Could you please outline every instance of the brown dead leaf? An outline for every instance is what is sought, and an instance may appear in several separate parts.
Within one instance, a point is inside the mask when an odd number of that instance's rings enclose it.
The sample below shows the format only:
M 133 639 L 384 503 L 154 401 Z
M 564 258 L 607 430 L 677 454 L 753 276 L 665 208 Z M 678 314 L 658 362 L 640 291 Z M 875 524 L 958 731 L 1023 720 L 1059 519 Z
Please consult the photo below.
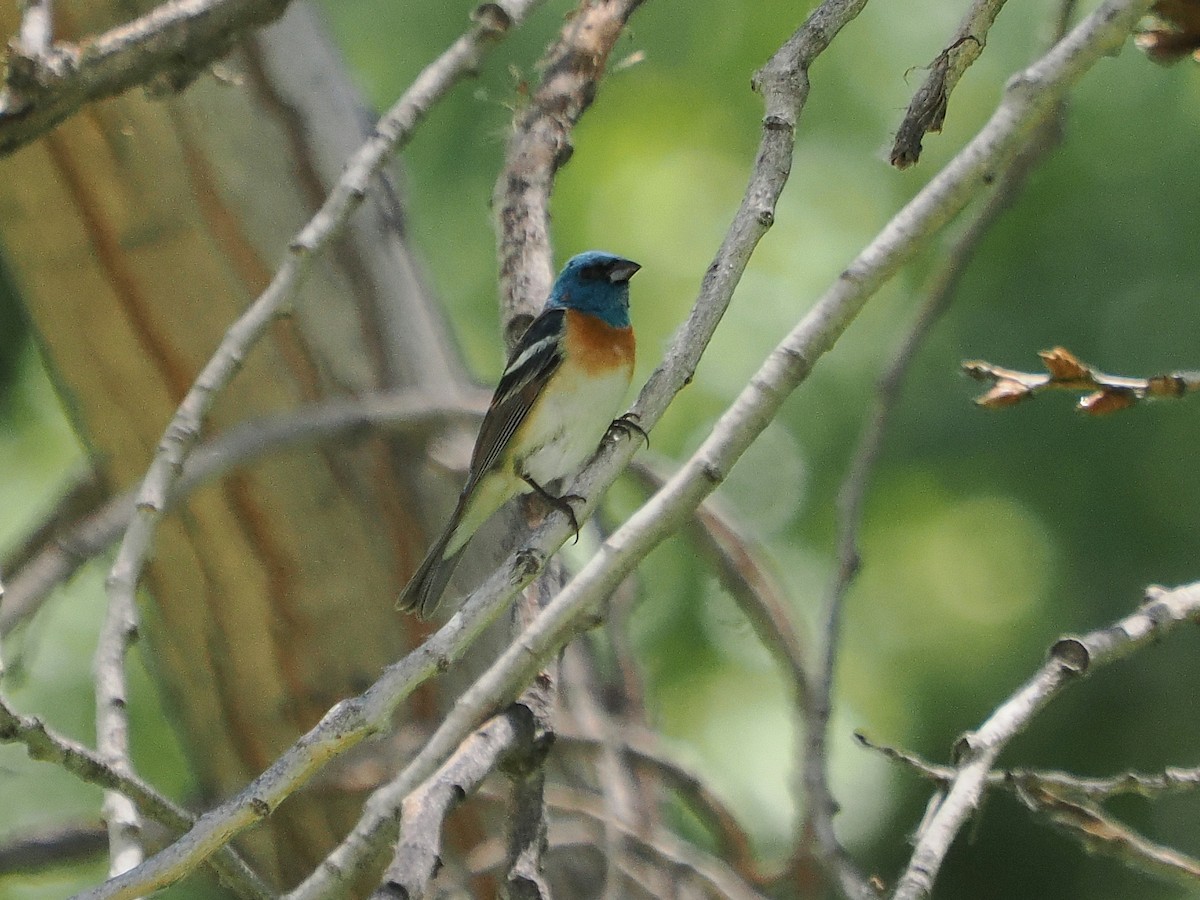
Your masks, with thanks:
M 1060 346 L 1048 351 L 1039 351 L 1039 356 L 1053 380 L 1066 382 L 1087 381 L 1091 379 L 1091 374 L 1087 366 L 1080 361 L 1067 349 Z
M 1200 0 L 1157 0 L 1152 9 L 1160 27 L 1149 28 L 1136 36 L 1135 43 L 1153 61 L 1164 65 L 1173 63 L 1190 54 L 1194 56 L 1200 49 Z
M 976 404 L 984 408 L 995 409 L 1010 407 L 1031 396 L 1029 388 L 1020 382 L 1009 379 L 1001 379 L 989 390 L 975 400 Z
M 1090 415 L 1098 416 L 1105 415 L 1120 411 L 1135 405 L 1137 398 L 1133 391 L 1116 389 L 1105 389 L 1088 395 L 1079 401 L 1079 408 Z

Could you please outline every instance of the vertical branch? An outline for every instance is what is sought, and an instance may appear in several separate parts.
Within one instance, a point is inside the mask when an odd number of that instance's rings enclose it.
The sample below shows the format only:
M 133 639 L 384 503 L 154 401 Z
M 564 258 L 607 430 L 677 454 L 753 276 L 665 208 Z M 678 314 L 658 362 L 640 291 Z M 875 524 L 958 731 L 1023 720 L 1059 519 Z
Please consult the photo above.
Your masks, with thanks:
M 914 851 L 896 886 L 892 900 L 918 900 L 928 896 L 950 846 L 960 829 L 977 807 L 994 763 L 1005 746 L 1068 685 L 1099 667 L 1114 662 L 1143 647 L 1159 642 L 1167 633 L 1186 624 L 1194 625 L 1200 618 L 1200 583 L 1191 583 L 1169 591 L 1161 588 L 1147 590 L 1144 603 L 1132 614 L 1108 626 L 1085 635 L 1062 637 L 1052 646 L 1045 663 L 974 731 L 964 735 L 956 744 L 956 763 L 953 777 L 943 797 L 935 797 L 924 820 Z
M 555 175 L 573 153 L 571 131 L 594 100 L 609 56 L 628 19 L 645 0 L 583 0 L 568 20 L 558 41 L 548 50 L 540 83 L 528 106 L 517 116 L 507 148 L 505 162 L 494 191 L 501 298 L 501 318 L 505 324 L 505 347 L 513 347 L 550 291 L 553 278 L 553 257 L 549 231 L 549 201 Z
M 604 876 L 602 897 L 609 900 L 623 896 L 625 872 L 637 869 L 626 848 L 625 834 L 630 831 L 638 833 L 646 831 L 652 819 L 651 811 L 656 800 L 655 793 L 645 781 L 639 786 L 639 780 L 628 764 L 622 735 L 625 731 L 601 701 L 603 690 L 598 683 L 592 660 L 586 657 L 587 641 L 579 641 L 566 648 L 563 655 L 564 677 L 569 684 L 567 693 L 570 713 L 579 731 L 598 746 L 593 776 L 604 805 L 603 833 Z M 657 885 L 640 876 L 636 879 L 648 890 L 654 891 Z
M 44 57 L 48 52 L 53 40 L 53 0 L 22 0 L 21 21 L 17 39 L 22 54 L 28 57 Z
M 524 746 L 511 759 L 507 769 L 511 782 L 511 830 L 509 836 L 508 863 L 501 894 L 510 900 L 550 900 L 551 894 L 543 873 L 543 856 L 547 843 L 547 829 L 545 795 L 545 758 L 555 739 L 553 715 L 560 681 L 559 664 L 551 661 L 537 676 L 516 703 L 530 711 L 532 731 L 523 736 Z M 564 574 L 561 564 L 555 563 L 523 593 L 515 609 L 514 631 L 521 631 L 562 585 Z

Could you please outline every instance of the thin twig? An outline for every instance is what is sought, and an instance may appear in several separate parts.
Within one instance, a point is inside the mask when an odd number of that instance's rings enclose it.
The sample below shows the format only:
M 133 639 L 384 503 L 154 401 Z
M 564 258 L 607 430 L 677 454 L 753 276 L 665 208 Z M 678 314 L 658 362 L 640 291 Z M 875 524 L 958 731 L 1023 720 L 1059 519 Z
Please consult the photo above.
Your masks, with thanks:
M 978 805 L 994 762 L 1007 743 L 1028 725 L 1032 718 L 1069 684 L 1101 665 L 1108 664 L 1156 641 L 1181 624 L 1200 622 L 1200 581 L 1169 591 L 1155 589 L 1147 592 L 1147 600 L 1135 612 L 1108 627 L 1080 637 L 1064 637 L 1055 643 L 1045 664 L 976 730 L 963 736 L 957 743 L 955 774 L 943 799 L 926 819 L 911 858 L 895 889 L 893 900 L 915 900 L 928 895 L 953 838 Z
M 16 713 L 0 696 L 0 743 L 20 743 L 31 759 L 50 763 L 90 784 L 116 791 L 132 799 L 142 814 L 154 820 L 173 834 L 184 833 L 192 824 L 195 818 L 138 777 L 122 772 L 105 762 L 99 755 L 70 739 L 57 734 L 37 718 Z M 210 862 L 222 881 L 240 897 L 261 898 L 272 896 L 270 891 L 231 847 L 224 847 Z
M 625 729 L 620 736 L 622 751 L 638 768 L 654 775 L 656 780 L 675 794 L 693 815 L 712 833 L 720 848 L 720 855 L 749 883 L 761 886 L 775 880 L 776 876 L 760 869 L 748 836 L 735 816 L 711 790 L 705 780 L 678 761 L 671 758 L 659 747 L 660 742 L 656 736 L 641 729 Z M 591 735 L 560 729 L 558 746 L 570 751 L 580 751 L 598 755 L 606 745 Z
M 1155 773 L 1123 772 L 1109 777 L 1088 777 L 1062 771 L 1014 767 L 990 771 L 987 776 L 987 786 L 1015 790 L 1017 786 L 1045 788 L 1065 797 L 1102 801 L 1116 796 L 1135 795 L 1150 798 L 1164 794 L 1190 792 L 1200 789 L 1200 767 L 1183 768 L 1171 767 Z M 947 784 L 958 774 L 956 767 L 931 763 L 915 753 L 874 741 L 861 732 L 856 732 L 855 738 L 862 746 L 909 767 L 927 779 Z
M 1148 775 L 1130 772 L 1103 779 L 1090 779 L 1063 772 L 1022 769 L 991 770 L 986 777 L 987 787 L 1001 788 L 1015 795 L 1029 809 L 1083 844 L 1086 849 L 1113 857 L 1132 867 L 1161 878 L 1193 887 L 1200 876 L 1200 862 L 1171 848 L 1152 842 L 1116 820 L 1096 805 L 1097 801 L 1128 792 L 1147 796 L 1170 791 L 1195 790 L 1200 784 L 1200 769 L 1169 769 L 1160 774 Z M 860 733 L 855 735 L 860 744 L 909 767 L 944 786 L 953 782 L 958 771 L 955 767 L 935 765 L 910 752 L 871 741 Z
M 27 2 L 18 43 L 10 48 L 5 89 L 0 95 L 0 154 L 7 154 L 42 135 L 89 103 L 141 85 L 152 85 L 159 90 L 180 90 L 227 52 L 246 31 L 265 25 L 282 15 L 289 0 L 167 0 L 137 19 L 77 43 L 61 42 L 50 45 L 49 2 Z
M 1200 860 L 1150 840 L 1117 820 L 1094 804 L 1069 798 L 1046 786 L 1018 787 L 1017 794 L 1029 809 L 1046 818 L 1056 827 L 1078 841 L 1088 850 L 1114 858 L 1129 867 L 1193 890 L 1200 881 Z
M 712 895 L 730 900 L 764 900 L 763 896 L 747 883 L 722 860 L 679 838 L 667 830 L 660 828 L 647 832 L 631 829 L 622 822 L 609 823 L 603 802 L 593 795 L 583 791 L 557 786 L 547 790 L 548 800 L 553 810 L 594 821 L 599 829 L 610 827 L 618 829 L 631 848 L 638 850 L 648 861 L 665 870 L 669 883 L 678 883 L 681 876 L 689 876 L 703 884 Z M 603 842 L 602 834 L 597 834 L 594 839 L 595 843 Z
M 477 788 L 487 776 L 497 770 L 509 755 L 516 751 L 533 736 L 532 718 L 526 707 L 515 703 L 510 709 L 490 720 L 473 733 L 427 782 L 408 797 L 403 807 L 399 824 L 400 836 L 393 859 L 376 896 L 391 898 L 399 896 L 414 900 L 424 897 L 441 863 L 443 826 L 451 811 Z M 336 877 L 344 893 L 354 881 L 355 872 L 339 872 Z
M 794 858 L 798 863 L 809 851 L 807 845 L 814 842 L 819 857 L 837 868 L 847 857 L 837 838 L 833 820 L 838 807 L 828 781 L 828 733 L 844 603 L 847 592 L 861 565 L 858 538 L 870 483 L 912 362 L 932 329 L 954 299 L 962 277 L 984 236 L 1021 193 L 1033 169 L 1058 145 L 1061 136 L 1062 108 L 1036 128 L 1025 147 L 1005 170 L 991 195 L 939 260 L 925 298 L 911 326 L 880 375 L 874 400 L 837 497 L 837 568 L 823 601 L 818 645 L 815 649 L 810 703 L 804 724 L 803 759 L 799 767 L 803 784 L 805 818 L 798 828 Z M 1061 39 L 1066 22 L 1054 32 L 1053 41 Z
M 991 389 L 976 399 L 977 405 L 990 409 L 1005 408 L 1049 390 L 1087 393 L 1076 403 L 1079 410 L 1091 415 L 1102 415 L 1123 410 L 1145 401 L 1161 399 L 1178 399 L 1200 390 L 1200 371 L 1182 371 L 1142 378 L 1134 378 L 1107 374 L 1081 361 L 1062 346 L 1039 353 L 1047 371 L 1043 373 L 1028 373 L 1000 367 L 981 360 L 969 360 L 962 363 L 963 371 L 974 379 L 992 383 Z
M 191 452 L 167 500 L 168 512 L 193 491 L 236 468 L 247 466 L 268 455 L 313 442 L 333 441 L 376 431 L 418 436 L 457 419 L 476 420 L 486 407 L 487 392 L 460 392 L 460 402 L 447 403 L 427 398 L 424 391 L 404 391 L 355 397 L 345 397 L 301 407 L 283 414 L 266 416 L 239 423 Z M 70 578 L 84 562 L 106 551 L 121 536 L 134 514 L 136 489 L 111 498 L 77 521 L 80 510 L 71 498 L 63 516 L 54 515 L 23 543 L 22 552 L 15 553 L 8 596 L 0 606 L 0 638 L 38 610 L 49 593 Z M 97 494 L 90 481 L 83 484 L 90 502 Z M 60 526 L 75 521 L 65 530 Z
M 929 74 L 924 84 L 915 94 L 897 131 L 890 157 L 891 164 L 902 170 L 916 163 L 922 150 L 922 140 L 928 132 L 941 132 L 950 96 L 962 75 L 981 54 L 985 46 L 988 32 L 1006 0 L 974 0 L 948 45 L 929 66 Z

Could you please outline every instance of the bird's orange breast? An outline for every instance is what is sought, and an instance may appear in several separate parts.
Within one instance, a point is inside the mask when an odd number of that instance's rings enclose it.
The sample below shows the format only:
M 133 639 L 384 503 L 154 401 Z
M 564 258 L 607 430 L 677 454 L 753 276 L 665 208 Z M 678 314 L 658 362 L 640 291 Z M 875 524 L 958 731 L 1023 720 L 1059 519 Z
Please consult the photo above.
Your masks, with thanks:
M 572 363 L 590 375 L 606 375 L 625 367 L 631 373 L 634 365 L 636 348 L 632 327 L 616 328 L 595 316 L 571 309 L 566 314 L 566 326 L 565 345 L 569 350 Z

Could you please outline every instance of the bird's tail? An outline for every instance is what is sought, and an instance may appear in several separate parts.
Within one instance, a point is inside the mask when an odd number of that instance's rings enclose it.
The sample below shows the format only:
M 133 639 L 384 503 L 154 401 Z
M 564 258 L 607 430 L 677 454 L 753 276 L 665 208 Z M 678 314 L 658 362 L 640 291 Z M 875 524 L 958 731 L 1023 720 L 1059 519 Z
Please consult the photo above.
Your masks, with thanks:
M 422 619 L 428 618 L 436 608 L 447 585 L 463 553 L 464 547 L 448 555 L 444 555 L 451 531 L 449 528 L 446 533 L 430 550 L 400 595 L 396 604 L 397 609 L 408 612 L 416 611 Z
M 469 492 L 464 490 L 449 523 L 438 540 L 430 549 L 397 600 L 396 609 L 408 612 L 415 611 L 423 619 L 427 618 L 434 612 L 457 565 L 465 548 L 465 541 L 448 554 L 447 549 L 456 533 L 466 508 Z

